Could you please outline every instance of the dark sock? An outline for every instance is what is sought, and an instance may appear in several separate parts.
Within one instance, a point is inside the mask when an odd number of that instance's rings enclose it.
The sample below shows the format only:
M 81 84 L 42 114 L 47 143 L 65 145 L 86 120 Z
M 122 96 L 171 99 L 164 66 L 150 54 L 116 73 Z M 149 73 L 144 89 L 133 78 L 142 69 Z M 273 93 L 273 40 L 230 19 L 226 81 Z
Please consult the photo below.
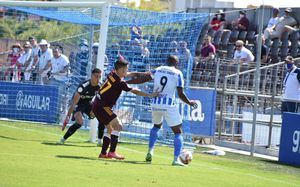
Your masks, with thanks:
M 99 123 L 98 126 L 98 139 L 102 139 L 103 138 L 105 126 Z
M 112 134 L 111 137 L 111 141 L 110 152 L 115 152 L 117 144 L 118 144 L 118 136 Z
M 111 140 L 109 137 L 105 136 L 103 137 L 103 141 L 101 153 L 102 154 L 104 155 L 107 154 L 107 150 L 110 144 Z
M 76 123 L 75 123 L 71 126 L 70 126 L 68 130 L 65 134 L 63 138 L 66 140 L 78 130 L 76 129 L 78 129 L 82 126 L 80 124 Z

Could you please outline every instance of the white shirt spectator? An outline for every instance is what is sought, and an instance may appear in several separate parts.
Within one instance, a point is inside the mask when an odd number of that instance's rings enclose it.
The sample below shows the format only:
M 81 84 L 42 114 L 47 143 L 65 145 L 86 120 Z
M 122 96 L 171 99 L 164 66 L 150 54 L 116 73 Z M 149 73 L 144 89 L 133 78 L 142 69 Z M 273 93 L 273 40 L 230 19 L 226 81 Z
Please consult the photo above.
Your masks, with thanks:
M 295 65 L 292 71 L 291 71 L 287 73 L 285 78 L 283 82 L 284 84 L 283 96 L 282 97 L 283 101 L 299 102 L 300 100 L 300 81 L 299 77 L 300 73 L 300 69 L 298 69 Z
M 274 17 L 276 18 L 272 17 L 272 19 L 271 17 L 268 23 L 267 28 L 270 28 L 277 24 L 279 21 L 279 17 Z
M 52 49 L 48 48 L 43 54 L 42 51 L 39 57 L 38 69 L 41 70 L 45 67 L 49 60 L 51 60 L 52 56 L 53 57 L 52 53 Z M 41 77 L 45 77 L 47 74 L 47 73 L 50 69 L 45 70 L 47 71 L 42 72 Z
M 65 81 L 67 78 L 68 71 L 66 71 L 62 73 L 61 71 L 65 69 L 66 66 L 69 66 L 69 60 L 65 55 L 61 54 L 58 58 L 52 57 L 51 60 L 51 66 L 52 68 L 51 73 L 55 79 L 61 81 Z
M 291 16 L 286 17 L 284 16 L 280 18 L 276 26 L 275 25 L 275 30 L 280 33 L 282 33 L 284 29 L 285 26 L 292 26 L 296 24 L 297 23 L 295 19 Z
M 25 69 L 24 76 L 25 80 L 28 81 L 29 81 L 31 73 L 28 71 L 31 69 L 32 63 L 34 61 L 31 61 L 29 65 L 26 67 L 24 66 L 25 62 L 29 60 L 31 56 L 32 50 L 31 52 L 31 48 L 27 53 L 23 53 L 19 58 L 18 61 L 21 65 L 22 63 L 22 71 L 24 71 Z
M 240 51 L 236 50 L 235 51 L 234 56 L 234 60 L 236 60 L 244 63 L 248 63 L 254 60 L 254 57 L 251 51 L 244 47 L 242 47 Z M 245 59 L 247 60 L 242 60 Z
M 26 61 L 28 61 L 31 55 L 31 48 L 27 53 L 23 53 L 18 59 L 18 61 L 21 65 L 22 64 L 23 67 Z

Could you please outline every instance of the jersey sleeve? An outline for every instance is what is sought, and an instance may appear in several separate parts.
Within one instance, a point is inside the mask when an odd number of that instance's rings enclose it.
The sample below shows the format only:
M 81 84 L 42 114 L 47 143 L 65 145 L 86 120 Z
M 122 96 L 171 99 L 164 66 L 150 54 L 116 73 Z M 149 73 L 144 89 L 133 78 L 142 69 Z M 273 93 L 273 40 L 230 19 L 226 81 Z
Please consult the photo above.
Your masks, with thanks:
M 178 75 L 177 87 L 182 87 L 183 89 L 184 85 L 184 81 L 182 72 L 181 71 Z
M 84 89 L 83 85 L 81 85 L 77 88 L 77 92 L 80 94 L 78 95 L 82 95 L 84 93 Z
M 122 90 L 127 92 L 132 90 L 132 88 L 128 86 L 126 82 L 122 81 L 120 83 L 120 87 Z

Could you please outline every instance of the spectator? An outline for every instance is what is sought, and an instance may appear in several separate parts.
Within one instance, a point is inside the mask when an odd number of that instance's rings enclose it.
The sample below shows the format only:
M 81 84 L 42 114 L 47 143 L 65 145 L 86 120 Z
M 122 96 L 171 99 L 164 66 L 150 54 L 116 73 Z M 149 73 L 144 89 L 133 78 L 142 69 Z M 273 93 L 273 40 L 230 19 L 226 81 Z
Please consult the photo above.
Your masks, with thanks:
M 133 24 L 130 28 L 131 40 L 138 39 L 139 41 L 142 37 L 142 32 L 141 27 L 137 25 L 135 19 L 133 20 Z
M 214 59 L 216 52 L 215 46 L 211 43 L 211 36 L 206 36 L 204 40 L 204 43 L 201 50 L 201 56 L 199 60 L 199 62 L 196 67 L 196 69 L 203 69 L 205 68 L 205 64 L 210 61 Z
M 28 39 L 30 43 L 31 47 L 31 59 L 29 59 L 33 62 L 32 63 L 31 69 L 29 69 L 27 70 L 32 72 L 32 81 L 35 82 L 36 82 L 37 76 L 37 69 L 36 67 L 38 66 L 39 56 L 40 48 L 38 44 L 36 39 L 33 37 L 29 37 Z
M 99 43 L 94 43 L 92 46 L 92 69 L 95 69 L 97 65 L 97 59 L 98 53 Z M 108 58 L 106 54 L 104 57 L 105 58 L 104 61 L 104 73 L 107 70 L 108 66 Z
M 180 41 L 178 44 L 178 55 L 177 55 L 179 58 L 179 65 L 178 63 L 179 69 L 183 70 L 182 71 L 185 79 L 186 78 L 189 82 L 190 78 L 188 77 L 186 77 L 189 71 L 190 72 L 191 72 L 193 67 L 193 59 L 190 51 L 187 47 L 187 43 L 184 41 Z M 189 84 L 187 81 L 187 85 L 189 85 Z
M 265 40 L 270 39 L 276 38 L 280 38 L 283 32 L 286 31 L 288 31 L 295 30 L 291 27 L 297 24 L 296 20 L 291 16 L 290 15 L 291 11 L 292 13 L 292 9 L 290 8 L 286 8 L 285 11 L 285 16 L 281 17 L 278 22 L 277 24 L 270 28 L 265 29 L 264 34 L 264 36 Z
M 236 49 L 234 55 L 234 59 L 235 61 L 240 62 L 244 64 L 248 64 L 250 62 L 254 60 L 254 57 L 250 50 L 248 50 L 248 49 L 244 47 L 244 42 L 240 40 L 236 41 Z
M 226 19 L 225 21 L 225 15 L 223 11 L 224 10 L 218 10 L 215 15 L 215 16 L 212 20 L 209 25 L 209 27 L 216 31 L 220 31 L 218 30 L 222 31 L 224 28 Z
M 178 53 L 178 48 L 177 50 L 178 46 L 178 43 L 176 41 L 172 41 L 171 43 L 170 41 L 170 47 L 168 49 L 168 54 L 175 55 L 179 54 Z
M 246 12 L 245 10 L 241 10 L 240 12 L 239 10 L 240 15 L 238 19 L 232 22 L 233 29 L 236 29 L 240 31 L 247 31 L 249 26 L 249 21 L 247 17 L 246 16 Z
M 80 48 L 76 55 L 75 59 L 76 65 L 76 67 L 73 67 L 76 69 L 74 73 L 75 76 L 79 75 L 79 80 L 76 81 L 77 84 L 76 85 L 81 82 L 85 80 L 87 75 L 87 67 L 89 59 L 89 50 L 88 43 L 86 39 L 82 39 L 80 42 L 79 46 Z
M 12 50 L 8 55 L 7 62 L 9 67 L 6 72 L 5 75 L 6 79 L 10 80 L 14 82 L 20 80 L 20 67 L 18 67 L 17 62 L 17 61 L 20 57 L 22 53 L 22 49 L 20 44 L 19 43 L 15 43 L 17 44 L 12 45 L 11 50 Z
M 273 14 L 272 18 L 270 18 L 268 23 L 267 28 L 271 28 L 275 26 L 279 21 L 279 9 L 277 8 L 273 8 Z
M 21 77 L 25 82 L 29 82 L 31 74 L 31 72 L 29 71 L 31 68 L 32 63 L 31 56 L 32 51 L 31 50 L 31 46 L 29 42 L 27 42 L 23 45 L 24 51 L 24 52 L 17 61 L 18 66 L 22 67 L 21 68 Z
M 294 63 L 293 57 L 289 56 L 285 59 L 287 72 L 283 84 L 284 86 L 282 100 L 282 106 L 281 108 L 282 112 L 297 112 L 300 101 L 300 68 L 297 68 Z
M 49 64 L 46 65 L 49 67 L 51 67 L 51 77 L 49 83 L 58 87 L 59 89 L 59 95 L 60 95 L 62 99 L 59 103 L 63 103 L 62 106 L 59 106 L 58 109 L 64 113 L 67 102 L 66 104 L 66 85 L 65 83 L 68 79 L 69 61 L 69 60 L 66 56 L 61 53 L 61 48 L 57 47 L 53 49 L 53 56 L 51 59 Z
M 50 70 L 50 67 L 46 65 L 50 63 L 52 57 L 53 57 L 52 53 L 52 49 L 48 48 L 50 47 L 50 44 L 44 39 L 42 39 L 39 44 L 40 48 L 39 56 L 38 67 L 38 75 L 39 83 L 43 85 L 48 83 L 48 74 Z

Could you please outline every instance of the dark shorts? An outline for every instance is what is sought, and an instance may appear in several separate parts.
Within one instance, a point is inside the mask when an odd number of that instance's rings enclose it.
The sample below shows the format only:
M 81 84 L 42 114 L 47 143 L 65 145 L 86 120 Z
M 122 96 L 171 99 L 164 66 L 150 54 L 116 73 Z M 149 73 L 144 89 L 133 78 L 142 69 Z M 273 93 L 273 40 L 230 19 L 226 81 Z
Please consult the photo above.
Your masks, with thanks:
M 92 110 L 92 105 L 88 104 L 86 105 L 82 105 L 78 106 L 78 104 L 73 112 L 73 117 L 76 112 L 82 112 L 80 113 L 85 114 L 90 118 L 88 119 L 92 119 L 95 117 L 91 116 L 90 117 L 90 113 Z
M 99 122 L 100 123 L 105 124 L 103 125 L 108 125 L 113 119 L 117 117 L 117 116 L 113 111 L 111 107 L 103 106 L 100 105 L 99 100 L 96 99 L 93 103 L 92 107 L 92 111 L 93 111 L 95 116 Z

